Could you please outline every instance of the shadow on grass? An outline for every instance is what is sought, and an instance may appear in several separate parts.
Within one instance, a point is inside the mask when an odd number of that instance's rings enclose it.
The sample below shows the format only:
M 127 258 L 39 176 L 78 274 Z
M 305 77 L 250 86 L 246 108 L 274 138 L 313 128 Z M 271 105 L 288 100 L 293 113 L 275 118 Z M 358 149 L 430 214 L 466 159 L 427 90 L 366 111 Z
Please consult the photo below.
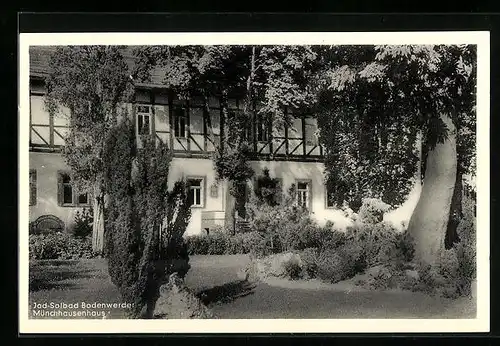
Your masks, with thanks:
M 69 280 L 75 280 L 75 281 L 92 278 L 95 276 L 90 274 L 96 271 L 89 269 L 85 269 L 75 265 L 78 262 L 74 262 L 53 261 L 55 262 L 38 263 L 30 267 L 29 278 L 29 291 L 34 292 L 42 290 L 63 289 L 67 289 L 77 285 L 75 282 L 66 282 Z
M 238 280 L 236 281 L 230 282 L 222 285 L 202 290 L 197 293 L 197 296 L 206 306 L 218 303 L 228 303 L 237 299 L 254 293 L 254 290 L 257 284 L 244 280 Z

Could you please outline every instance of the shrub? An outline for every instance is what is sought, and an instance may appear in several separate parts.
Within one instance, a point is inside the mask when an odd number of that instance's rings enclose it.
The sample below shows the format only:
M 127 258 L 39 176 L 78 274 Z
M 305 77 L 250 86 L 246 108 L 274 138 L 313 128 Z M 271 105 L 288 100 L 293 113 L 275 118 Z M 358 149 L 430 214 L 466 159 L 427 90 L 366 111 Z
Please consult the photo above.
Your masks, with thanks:
M 361 248 L 355 244 L 348 244 L 336 250 L 325 250 L 320 253 L 317 262 L 317 274 L 320 279 L 333 283 L 348 279 L 353 277 L 358 273 L 362 271 L 366 268 Z
M 255 255 L 260 255 L 264 253 L 263 248 L 265 247 L 264 240 L 263 236 L 257 232 L 253 231 L 251 232 L 239 233 L 233 236 L 229 236 L 226 250 L 226 254 L 247 254 L 251 253 Z
M 209 236 L 205 235 L 192 235 L 194 236 L 190 236 L 186 237 L 186 242 L 189 256 L 190 255 L 207 255 L 209 250 L 209 245 L 210 243 Z
M 251 232 L 239 233 L 232 235 L 222 230 L 216 230 L 218 231 L 213 231 L 208 235 L 194 235 L 186 237 L 187 252 L 191 255 L 197 255 L 248 254 L 252 254 L 257 257 L 261 257 L 270 254 L 266 250 L 266 240 L 261 233 L 253 231 Z
M 30 259 L 40 260 L 49 259 L 59 259 L 64 251 L 65 244 L 64 241 L 64 234 L 60 232 L 56 233 L 42 234 L 35 235 L 33 234 L 29 236 L 29 247 Z
M 67 233 L 59 232 L 57 233 L 53 233 L 34 235 L 29 235 L 29 247 L 30 259 L 36 260 L 63 259 L 86 259 L 94 257 L 92 249 L 91 237 L 73 237 Z
M 93 215 L 92 210 L 86 208 L 81 211 L 76 211 L 74 219 L 74 224 L 71 231 L 72 231 L 73 236 L 78 237 L 84 237 L 88 236 L 92 233 Z
M 302 269 L 302 262 L 299 255 L 291 252 L 287 252 L 285 253 L 273 254 L 263 257 L 253 259 L 247 269 L 247 273 L 251 273 L 257 279 L 263 279 L 267 277 L 277 277 L 293 279 L 297 279 L 301 277 Z
M 291 257 L 289 260 L 284 262 L 283 265 L 284 272 L 284 276 L 290 279 L 295 280 L 302 278 L 303 269 L 301 265 L 300 260 L 295 257 Z
M 362 248 L 368 267 L 376 266 L 382 264 L 389 264 L 392 266 L 400 266 L 406 262 L 410 261 L 413 257 L 414 250 L 411 238 L 406 232 L 399 232 L 391 225 L 385 222 L 381 222 L 376 224 L 358 224 L 349 228 L 347 233 L 348 243 L 353 243 Z
M 278 205 L 271 206 L 260 202 L 254 195 L 247 204 L 247 212 L 250 228 L 254 231 L 261 233 L 263 238 L 265 239 L 264 248 L 260 249 L 263 253 L 278 253 L 298 249 L 302 249 L 316 245 L 310 236 L 318 227 L 316 223 L 310 216 L 308 211 L 294 206 L 290 196 L 284 198 L 283 203 Z
M 318 259 L 319 252 L 317 248 L 309 248 L 304 250 L 299 253 L 302 263 L 302 272 L 301 276 L 306 279 L 311 279 L 317 277 L 318 269 L 317 259 Z
M 133 126 L 126 120 L 111 130 L 105 146 L 104 179 L 109 198 L 106 218 L 105 247 L 109 273 L 112 281 L 117 287 L 124 302 L 132 303 L 131 317 L 151 318 L 159 287 L 174 270 L 180 270 L 179 275 L 184 276 L 189 268 L 188 253 L 182 238 L 190 218 L 191 209 L 186 194 L 186 185 L 181 180 L 175 183 L 172 190 L 168 189 L 168 178 L 171 153 L 166 145 L 157 145 L 155 141 L 144 138 L 141 148 L 137 148 Z
M 261 175 L 256 177 L 256 182 L 254 185 L 254 193 L 256 197 L 259 201 L 268 205 L 273 206 L 277 205 L 281 202 L 280 198 L 282 193 L 282 190 L 278 179 L 270 177 L 269 170 L 270 169 L 264 168 Z
M 438 261 L 433 265 L 420 265 L 418 268 L 419 279 L 413 290 L 422 291 L 426 293 L 453 299 L 471 294 L 471 287 L 472 279 L 469 273 L 463 273 L 456 248 L 447 249 L 443 249 Z
M 361 285 L 365 288 L 373 290 L 386 289 L 396 286 L 396 278 L 393 272 L 389 267 L 385 266 L 378 266 L 371 268 L 367 271 L 368 278 L 362 281 Z
M 327 251 L 323 251 L 319 256 L 317 264 L 318 266 L 318 277 L 323 280 L 333 283 L 343 280 L 349 277 L 351 271 L 353 271 L 352 267 L 347 259 L 342 256 L 338 253 Z
M 321 228 L 317 230 L 316 236 L 317 238 L 316 242 L 319 248 L 328 249 L 336 249 L 346 244 L 347 238 L 345 233 L 334 229 L 330 229 L 326 228 Z
M 205 237 L 208 239 L 208 255 L 222 255 L 226 253 L 227 245 L 228 244 L 230 235 L 222 231 L 212 231 L 209 236 Z
M 363 223 L 370 224 L 375 224 L 380 222 L 383 220 L 383 216 L 390 208 L 390 206 L 379 199 L 373 198 L 366 198 L 362 200 L 362 204 L 359 210 L 358 215 L 360 219 Z
M 396 246 L 399 251 L 398 258 L 404 262 L 410 262 L 413 260 L 415 251 L 414 248 L 414 240 L 406 229 L 405 231 L 396 234 Z

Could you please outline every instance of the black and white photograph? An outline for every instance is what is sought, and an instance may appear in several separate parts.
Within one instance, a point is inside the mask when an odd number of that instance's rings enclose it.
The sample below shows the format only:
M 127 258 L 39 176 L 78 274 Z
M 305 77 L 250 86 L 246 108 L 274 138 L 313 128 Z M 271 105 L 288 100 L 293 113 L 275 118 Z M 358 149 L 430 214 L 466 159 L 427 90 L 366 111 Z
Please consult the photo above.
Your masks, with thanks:
M 189 332 L 294 331 L 338 332 L 347 331 L 487 331 L 489 324 L 489 35 L 483 32 L 359 34 L 305 33 L 184 35 L 149 33 L 113 35 L 20 34 L 20 320 L 27 330 L 45 331 L 150 331 Z

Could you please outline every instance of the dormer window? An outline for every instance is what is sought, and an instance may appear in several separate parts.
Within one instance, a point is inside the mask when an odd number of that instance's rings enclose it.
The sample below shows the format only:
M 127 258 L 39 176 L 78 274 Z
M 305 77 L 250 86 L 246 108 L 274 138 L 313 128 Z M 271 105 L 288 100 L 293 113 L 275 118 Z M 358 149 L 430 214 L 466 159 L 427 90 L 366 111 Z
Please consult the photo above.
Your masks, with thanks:
M 140 105 L 138 106 L 137 107 L 137 126 L 138 134 L 141 135 L 151 135 L 152 133 L 152 107 L 147 105 Z

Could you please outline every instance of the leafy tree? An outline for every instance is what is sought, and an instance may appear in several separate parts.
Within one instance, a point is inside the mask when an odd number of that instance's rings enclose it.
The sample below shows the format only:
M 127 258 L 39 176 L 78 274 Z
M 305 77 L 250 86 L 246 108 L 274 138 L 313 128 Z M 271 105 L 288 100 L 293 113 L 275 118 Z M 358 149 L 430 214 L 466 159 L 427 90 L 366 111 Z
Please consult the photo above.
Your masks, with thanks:
M 240 215 L 245 213 L 242 207 L 246 180 L 254 174 L 248 163 L 248 157 L 250 153 L 247 136 L 249 106 L 246 102 L 244 112 L 229 113 L 228 102 L 229 95 L 240 95 L 245 87 L 245 75 L 248 70 L 246 63 L 247 53 L 245 47 L 214 46 L 173 46 L 169 47 L 141 47 L 136 50 L 138 61 L 136 73 L 138 78 L 147 79 L 152 68 L 156 65 L 163 66 L 165 70 L 164 85 L 169 88 L 181 99 L 197 94 L 202 96 L 205 104 L 205 121 L 210 132 L 210 138 L 216 149 L 214 156 L 214 165 L 219 179 L 229 179 L 231 198 L 228 202 L 228 219 L 234 220 L 234 212 L 239 208 Z M 224 124 L 221 143 L 216 143 L 212 130 L 211 121 L 208 110 L 208 98 L 213 95 L 219 96 L 221 100 L 222 115 L 221 120 Z
M 63 150 L 63 155 L 72 172 L 74 181 L 81 189 L 89 191 L 93 197 L 93 252 L 101 253 L 103 249 L 105 192 L 103 181 L 103 159 L 104 142 L 110 130 L 117 122 L 118 117 L 122 114 L 122 106 L 131 96 L 131 86 L 128 80 L 128 69 L 122 54 L 122 48 L 117 46 L 68 46 L 58 48 L 52 55 L 50 61 L 50 73 L 46 80 L 47 89 L 46 106 L 52 116 L 60 111 L 60 107 L 66 107 L 70 110 L 69 119 L 70 128 L 66 138 Z
M 221 143 L 217 144 L 211 137 L 216 147 L 214 158 L 214 165 L 219 179 L 228 179 L 230 186 L 230 199 L 227 204 L 229 213 L 227 221 L 234 220 L 234 211 L 238 211 L 239 215 L 245 216 L 246 182 L 254 173 L 248 162 L 252 158 L 251 137 L 252 133 L 251 124 L 256 111 L 260 112 L 266 124 L 273 122 L 273 127 L 291 123 L 283 111 L 285 107 L 298 110 L 302 106 L 312 103 L 313 95 L 309 89 L 307 69 L 314 61 L 316 56 L 312 49 L 306 46 L 295 47 L 277 46 L 184 46 L 182 47 L 142 47 L 136 51 L 138 61 L 137 76 L 147 79 L 153 65 L 163 66 L 166 70 L 164 84 L 175 92 L 180 97 L 188 97 L 193 94 L 202 94 L 205 99 L 205 105 L 208 111 L 208 95 L 215 95 L 221 98 L 223 130 Z M 243 111 L 234 113 L 229 112 L 227 102 L 229 96 L 239 97 L 243 102 Z M 211 131 L 211 119 L 207 117 L 206 122 Z
M 133 86 L 129 78 L 129 69 L 124 59 L 124 47 L 82 46 L 58 48 L 52 56 L 50 64 L 51 69 L 47 82 L 48 91 L 46 105 L 52 115 L 62 106 L 69 108 L 69 132 L 63 154 L 79 187 L 90 190 L 94 198 L 93 249 L 97 252 L 103 252 L 108 260 L 110 276 L 119 289 L 124 300 L 133 304 L 132 316 L 151 317 L 158 294 L 159 287 L 167 275 L 176 271 L 183 277 L 189 268 L 187 252 L 182 237 L 190 217 L 190 208 L 187 202 L 184 184 L 178 181 L 171 192 L 167 190 L 170 153 L 166 146 L 156 147 L 153 141 L 143 138 L 143 149 L 137 148 L 135 134 L 125 105 L 133 98 Z
M 321 55 L 323 65 L 326 71 L 322 71 L 317 83 L 318 99 L 316 110 L 320 132 L 320 140 L 325 149 L 325 163 L 327 174 L 327 184 L 331 186 L 332 195 L 328 197 L 340 207 L 346 201 L 353 210 L 358 210 L 364 197 L 379 198 L 393 206 L 401 204 L 405 199 L 413 184 L 412 179 L 418 158 L 414 145 L 417 133 L 404 117 L 399 118 L 390 107 L 390 95 L 384 88 L 359 77 L 360 72 L 376 57 L 373 48 L 360 46 L 333 47 Z
M 416 254 L 422 261 L 433 262 L 438 251 L 443 245 L 447 247 L 457 240 L 456 226 L 461 216 L 460 206 L 462 175 L 466 173 L 474 175 L 475 159 L 474 145 L 475 139 L 475 84 L 476 54 L 474 46 L 414 46 L 243 46 L 214 46 L 148 47 L 139 54 L 146 68 L 139 69 L 145 75 L 155 61 L 166 67 L 165 84 L 181 95 L 200 92 L 204 95 L 220 95 L 222 102 L 224 128 L 223 139 L 214 155 L 215 166 L 219 177 L 233 181 L 232 194 L 241 197 L 243 184 L 253 173 L 247 161 L 251 158 L 247 132 L 248 125 L 256 110 L 275 126 L 288 125 L 289 120 L 283 111 L 286 106 L 296 114 L 317 114 L 320 128 L 320 139 L 326 154 L 327 183 L 335 188 L 331 198 L 340 206 L 345 200 L 356 210 L 364 197 L 376 197 L 393 206 L 402 204 L 415 181 L 420 181 L 422 175 L 425 183 L 420 200 L 410 222 L 410 232 L 417 242 Z M 245 95 L 244 111 L 232 116 L 228 111 L 226 101 L 230 94 Z
M 457 241 L 456 228 L 461 217 L 462 174 L 474 172 L 475 110 L 475 86 L 476 54 L 474 46 L 438 45 L 433 46 L 400 46 L 334 47 L 335 58 L 324 75 L 320 96 L 330 101 L 333 109 L 325 111 L 322 132 L 332 131 L 345 139 L 338 145 L 333 143 L 336 139 L 323 137 L 327 152 L 327 168 L 332 178 L 337 179 L 342 176 L 337 173 L 339 162 L 350 162 L 351 180 L 359 184 L 340 184 L 348 188 L 354 186 L 359 192 L 364 180 L 370 179 L 370 193 L 383 197 L 389 189 L 406 193 L 408 186 L 399 184 L 417 171 L 411 146 L 419 132 L 421 136 L 419 151 L 423 158 L 423 174 L 424 184 L 420 198 L 409 224 L 409 231 L 415 241 L 417 258 L 430 264 L 436 261 L 440 249 Z M 366 167 L 379 164 L 390 159 L 390 171 L 374 167 L 375 174 L 366 174 Z M 392 143 L 388 142 L 388 130 L 392 130 L 396 140 Z M 401 201 L 396 198 L 389 202 L 397 204 Z M 339 147 L 350 142 L 344 150 Z

